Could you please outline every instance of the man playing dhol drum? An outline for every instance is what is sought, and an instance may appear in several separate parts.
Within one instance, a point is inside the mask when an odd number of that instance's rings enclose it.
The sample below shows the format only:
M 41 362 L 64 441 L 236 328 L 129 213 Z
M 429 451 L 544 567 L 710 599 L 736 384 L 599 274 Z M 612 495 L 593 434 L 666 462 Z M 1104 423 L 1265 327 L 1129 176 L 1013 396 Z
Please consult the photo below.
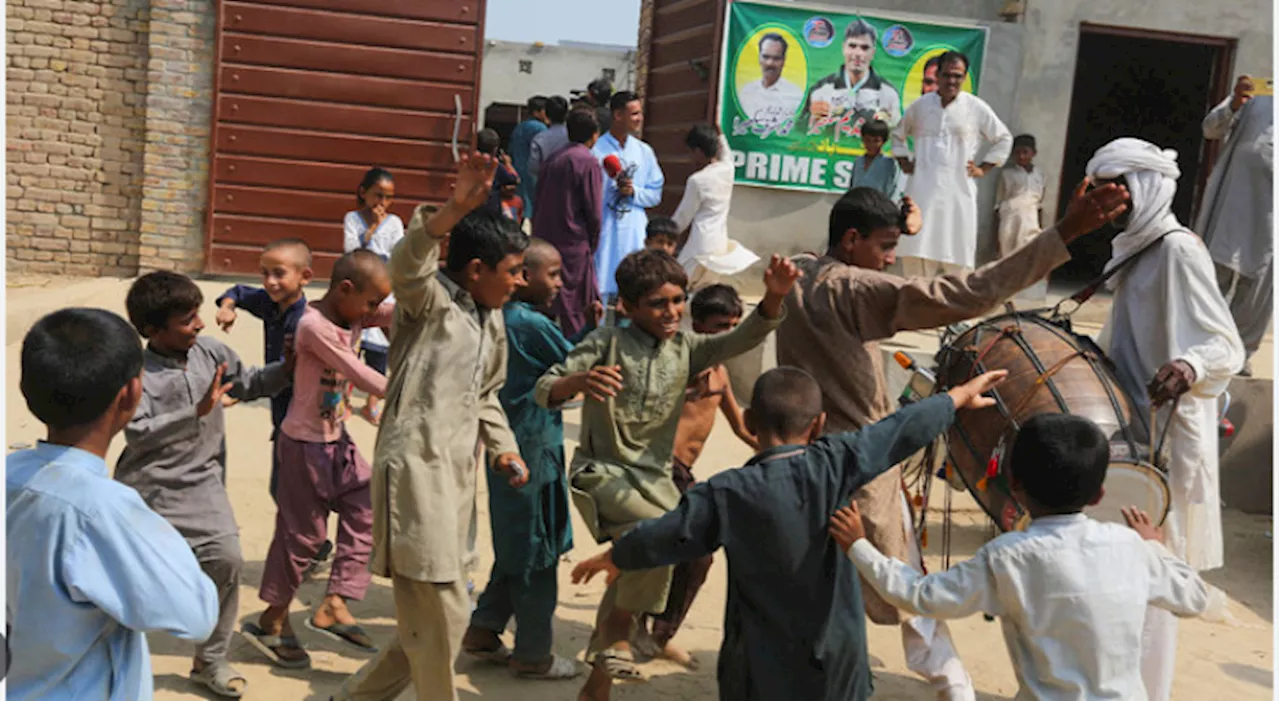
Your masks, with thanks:
M 1088 176 L 1100 183 L 1123 184 L 1132 194 L 1132 211 L 1115 220 L 1120 232 L 1112 242 L 1112 257 L 1106 269 L 1124 266 L 1113 278 L 1115 290 L 1111 314 L 1099 341 L 1115 364 L 1117 378 L 1144 417 L 1153 405 L 1161 409 L 1150 429 L 1157 437 L 1167 434 L 1166 461 L 1154 455 L 1151 460 L 1166 467 L 1172 503 L 1164 527 L 1168 549 L 1199 571 L 1223 566 L 1223 543 L 1218 480 L 1218 399 L 1245 361 L 1244 349 L 1228 306 L 1217 287 L 1214 264 L 1205 243 L 1177 220 L 1171 209 L 1180 172 L 1176 162 L 1177 153 L 1138 139 L 1120 138 L 1099 149 L 1086 167 Z M 1170 613 L 1149 607 L 1143 637 L 1142 675 L 1150 701 L 1168 701 L 1171 689 L 1177 638 L 1177 621 Z
M 881 192 L 862 187 L 849 191 L 834 205 L 830 215 L 828 249 L 824 256 L 802 255 L 795 262 L 804 273 L 786 300 L 787 313 L 778 332 L 777 364 L 800 367 L 816 377 L 823 388 L 828 431 L 852 431 L 876 422 L 894 411 L 885 384 L 879 340 L 888 339 L 900 331 L 927 329 L 955 323 L 981 314 L 1039 280 L 1070 258 L 1066 245 L 1125 212 L 1127 194 L 1122 186 L 1108 185 L 1087 191 L 1081 182 L 1063 220 L 1008 257 L 982 267 L 966 275 L 948 275 L 931 278 L 902 278 L 883 271 L 894 260 L 899 235 L 919 233 L 922 223 L 918 208 L 907 199 L 904 212 Z M 931 682 L 941 700 L 974 700 L 973 686 L 951 642 L 946 624 L 918 617 L 902 620 L 897 609 L 863 586 L 868 616 L 877 624 L 901 624 L 908 667 Z M 883 553 L 921 567 L 919 550 L 908 534 L 909 510 L 900 488 L 902 470 L 895 468 L 863 488 L 855 496 L 869 540 Z

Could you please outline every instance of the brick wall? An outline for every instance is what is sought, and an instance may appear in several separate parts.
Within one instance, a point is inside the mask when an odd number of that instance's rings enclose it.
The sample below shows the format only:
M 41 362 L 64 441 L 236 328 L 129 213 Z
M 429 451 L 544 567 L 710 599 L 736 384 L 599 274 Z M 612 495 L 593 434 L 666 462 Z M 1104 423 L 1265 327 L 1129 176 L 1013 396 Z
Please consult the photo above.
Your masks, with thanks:
M 196 272 L 203 264 L 203 211 L 206 188 L 214 20 L 211 0 L 96 0 L 9 0 L 6 7 L 7 143 L 6 235 L 9 271 L 53 274 L 131 276 L 144 269 L 167 268 Z

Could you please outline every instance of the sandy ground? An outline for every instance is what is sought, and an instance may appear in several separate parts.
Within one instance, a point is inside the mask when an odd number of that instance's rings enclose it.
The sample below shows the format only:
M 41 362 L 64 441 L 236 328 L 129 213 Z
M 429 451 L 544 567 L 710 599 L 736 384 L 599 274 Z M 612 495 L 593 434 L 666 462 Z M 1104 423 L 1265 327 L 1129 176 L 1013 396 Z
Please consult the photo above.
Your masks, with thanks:
M 1174 700 L 1271 698 L 1273 618 L 1271 518 L 1225 512 L 1227 567 L 1207 577 L 1230 594 L 1239 626 L 1231 627 L 1188 620 L 1181 625 Z M 246 563 L 240 601 L 241 621 L 254 619 L 264 607 L 256 594 L 275 519 L 268 490 L 270 418 L 265 401 L 228 409 L 228 485 L 239 522 Z M 323 700 L 368 658 L 311 633 L 301 626 L 303 612 L 323 596 L 325 572 L 304 584 L 295 607 L 294 623 L 313 658 L 313 669 L 301 672 L 276 669 L 239 637 L 232 644 L 231 661 L 250 680 L 246 699 Z M 721 637 L 726 578 L 726 559 L 718 555 L 708 581 L 677 640 L 702 659 L 702 670 L 691 673 L 660 661 L 643 665 L 649 683 L 616 688 L 615 699 L 678 701 L 716 698 L 715 661 Z M 21 335 L 40 314 L 67 305 L 102 306 L 122 313 L 128 281 L 102 279 L 82 282 L 23 280 L 9 286 L 7 374 L 16 391 Z M 954 638 L 983 701 L 1012 698 L 1017 686 L 997 624 L 976 617 L 951 623 Z M 577 545 L 561 569 L 555 652 L 576 658 L 584 648 L 602 584 L 575 587 L 568 582 L 569 564 L 599 551 L 574 513 Z M 465 659 L 458 663 L 461 699 L 518 697 L 526 701 L 574 698 L 578 682 L 516 682 L 505 670 L 482 666 Z M 869 640 L 878 699 L 930 699 L 928 687 L 906 669 L 898 629 L 870 625 Z M 158 700 L 212 698 L 187 682 L 192 645 L 162 634 L 151 637 Z M 956 494 L 952 559 L 969 556 L 990 534 L 986 519 L 967 495 Z M 376 578 L 365 601 L 351 605 L 379 643 L 389 640 L 395 624 L 389 582 Z M 750 456 L 721 420 L 695 471 L 703 477 L 740 464 Z M 7 440 L 11 448 L 41 438 L 41 428 L 27 411 L 18 391 L 7 393 Z M 262 359 L 261 326 L 246 314 L 229 335 L 211 327 L 207 332 L 230 343 L 249 363 Z M 487 495 L 479 494 L 481 568 L 474 575 L 477 588 L 483 588 L 490 560 Z M 927 564 L 934 569 L 941 567 L 941 510 L 933 510 Z M 376 430 L 357 417 L 349 427 L 369 459 Z M 201 282 L 207 297 L 204 320 L 212 326 L 213 298 L 226 283 Z M 897 340 L 907 347 L 930 343 L 926 335 L 907 335 Z M 568 436 L 578 433 L 577 415 L 566 416 Z M 114 462 L 123 441 L 118 439 L 108 460 Z

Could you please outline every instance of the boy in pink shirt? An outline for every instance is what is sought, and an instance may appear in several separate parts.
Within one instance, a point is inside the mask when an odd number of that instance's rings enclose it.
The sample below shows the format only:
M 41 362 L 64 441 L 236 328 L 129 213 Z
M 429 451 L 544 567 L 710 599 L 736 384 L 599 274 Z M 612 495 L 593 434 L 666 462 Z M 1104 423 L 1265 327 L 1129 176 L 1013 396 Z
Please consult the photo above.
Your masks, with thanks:
M 336 261 L 326 296 L 308 306 L 298 323 L 295 342 L 296 359 L 294 393 L 277 441 L 279 471 L 277 523 L 262 577 L 260 598 L 269 605 L 256 624 L 246 623 L 243 629 L 248 641 L 279 666 L 290 668 L 309 667 L 310 659 L 293 632 L 288 616 L 289 606 L 316 551 L 325 540 L 329 511 L 339 514 L 336 548 L 326 597 L 306 625 L 313 630 L 366 651 L 376 651 L 367 632 L 356 623 L 345 602 L 363 599 L 371 578 L 368 563 L 372 547 L 371 470 L 346 431 L 345 422 L 350 414 L 349 397 L 353 386 L 379 398 L 386 394 L 386 377 L 360 360 L 357 347 L 363 327 L 390 327 L 394 304 L 383 302 L 390 293 L 390 279 L 382 259 L 368 250 L 355 250 Z

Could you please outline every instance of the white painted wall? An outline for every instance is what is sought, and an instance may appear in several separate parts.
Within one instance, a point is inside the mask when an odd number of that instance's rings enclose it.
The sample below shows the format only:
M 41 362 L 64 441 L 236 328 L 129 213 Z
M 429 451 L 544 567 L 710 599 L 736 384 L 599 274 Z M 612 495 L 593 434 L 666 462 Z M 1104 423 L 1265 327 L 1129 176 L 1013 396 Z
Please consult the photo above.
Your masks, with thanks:
M 524 104 L 533 95 L 561 95 L 569 99 L 571 90 L 584 90 L 591 81 L 601 77 L 606 69 L 612 69 L 616 76 L 613 82 L 615 90 L 635 88 L 634 47 L 572 43 L 542 45 L 490 40 L 484 48 L 480 94 L 481 113 L 492 103 Z M 531 61 L 531 73 L 520 72 L 521 60 Z

